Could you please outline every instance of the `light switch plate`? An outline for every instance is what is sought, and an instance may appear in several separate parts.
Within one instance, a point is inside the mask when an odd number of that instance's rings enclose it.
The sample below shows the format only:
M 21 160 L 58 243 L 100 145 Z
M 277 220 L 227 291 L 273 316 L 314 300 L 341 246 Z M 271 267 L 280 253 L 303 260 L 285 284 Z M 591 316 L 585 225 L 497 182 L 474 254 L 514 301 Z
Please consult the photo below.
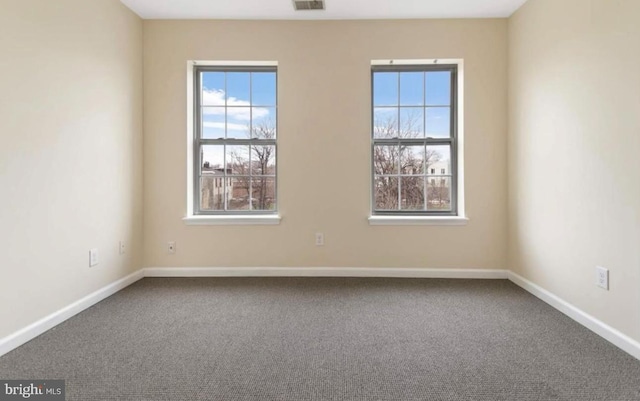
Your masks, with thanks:
M 603 267 L 597 265 L 596 270 L 596 285 L 606 290 L 609 290 L 609 270 Z
M 92 249 L 91 249 L 89 253 L 90 258 L 89 263 L 89 267 L 93 267 L 95 266 L 99 263 L 98 260 L 98 249 L 96 248 Z

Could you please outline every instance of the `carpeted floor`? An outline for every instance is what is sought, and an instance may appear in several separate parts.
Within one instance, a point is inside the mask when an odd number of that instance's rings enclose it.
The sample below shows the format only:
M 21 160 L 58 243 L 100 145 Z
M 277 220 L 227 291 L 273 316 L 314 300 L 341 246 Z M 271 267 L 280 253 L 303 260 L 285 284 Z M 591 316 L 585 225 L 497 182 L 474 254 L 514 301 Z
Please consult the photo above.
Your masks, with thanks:
M 146 278 L 60 325 L 0 359 L 0 379 L 66 379 L 68 400 L 215 400 L 228 401 L 261 400 L 294 401 L 317 400 L 476 400 L 480 401 L 577 400 L 640 401 L 640 362 L 628 355 L 506 280 L 362 279 L 350 278 L 218 278 L 170 279 Z

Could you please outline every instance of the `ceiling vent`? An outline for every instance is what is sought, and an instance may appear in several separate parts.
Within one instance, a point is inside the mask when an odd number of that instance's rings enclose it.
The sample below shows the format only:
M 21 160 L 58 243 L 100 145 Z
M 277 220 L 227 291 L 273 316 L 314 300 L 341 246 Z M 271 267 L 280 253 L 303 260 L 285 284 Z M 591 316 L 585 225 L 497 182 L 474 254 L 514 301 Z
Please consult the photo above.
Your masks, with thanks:
M 294 8 L 296 11 L 311 10 L 325 10 L 325 5 L 324 0 L 293 0 Z

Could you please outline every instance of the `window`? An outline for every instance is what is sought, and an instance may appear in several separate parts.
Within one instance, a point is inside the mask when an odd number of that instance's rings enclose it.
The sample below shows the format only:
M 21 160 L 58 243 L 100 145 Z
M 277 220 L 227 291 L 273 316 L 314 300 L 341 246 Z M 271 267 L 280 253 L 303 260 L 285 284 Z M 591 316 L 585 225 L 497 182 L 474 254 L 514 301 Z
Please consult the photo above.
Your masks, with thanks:
M 194 68 L 194 138 L 193 145 L 194 175 L 194 215 L 213 215 L 275 214 L 277 210 L 277 170 L 276 165 L 277 143 L 277 72 L 274 66 L 196 66 Z
M 389 65 L 372 65 L 372 215 L 381 215 L 458 216 L 457 198 L 457 65 Z

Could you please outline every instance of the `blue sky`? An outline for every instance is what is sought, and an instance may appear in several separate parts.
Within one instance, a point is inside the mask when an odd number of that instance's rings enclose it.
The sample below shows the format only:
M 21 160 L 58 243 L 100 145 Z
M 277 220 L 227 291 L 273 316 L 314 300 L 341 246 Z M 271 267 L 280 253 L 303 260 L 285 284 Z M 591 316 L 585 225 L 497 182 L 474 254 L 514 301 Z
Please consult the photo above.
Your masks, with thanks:
M 373 82 L 374 122 L 387 121 L 394 117 L 397 131 L 398 113 L 400 126 L 406 126 L 406 122 L 410 120 L 414 122 L 413 131 L 418 131 L 420 136 L 424 135 L 426 121 L 426 135 L 432 137 L 448 137 L 450 131 L 451 73 L 447 71 L 432 72 L 375 72 Z
M 228 138 L 249 138 L 249 123 L 256 125 L 276 121 L 276 72 L 205 72 L 202 76 L 202 84 L 203 88 L 202 97 L 203 113 L 203 138 L 225 138 L 225 125 Z M 225 109 L 225 104 L 232 107 Z
M 249 124 L 275 123 L 277 114 L 276 103 L 276 74 L 272 72 L 204 72 L 202 76 L 203 134 L 203 138 L 225 138 L 225 126 L 228 138 L 238 138 L 245 139 L 249 138 Z M 231 155 L 235 154 L 249 159 L 249 145 L 226 146 L 226 153 L 224 145 L 207 145 L 202 148 L 204 161 L 208 161 L 213 165 L 224 165 L 225 155 L 228 163 L 232 159 Z M 232 106 L 225 109 L 225 105 Z
M 203 74 L 203 87 L 210 90 L 220 90 L 225 91 L 227 98 L 233 98 L 249 102 L 251 94 L 251 101 L 254 106 L 276 106 L 276 72 L 256 72 L 252 73 L 244 72 L 226 72 L 226 91 L 225 88 L 225 72 L 207 72 Z

